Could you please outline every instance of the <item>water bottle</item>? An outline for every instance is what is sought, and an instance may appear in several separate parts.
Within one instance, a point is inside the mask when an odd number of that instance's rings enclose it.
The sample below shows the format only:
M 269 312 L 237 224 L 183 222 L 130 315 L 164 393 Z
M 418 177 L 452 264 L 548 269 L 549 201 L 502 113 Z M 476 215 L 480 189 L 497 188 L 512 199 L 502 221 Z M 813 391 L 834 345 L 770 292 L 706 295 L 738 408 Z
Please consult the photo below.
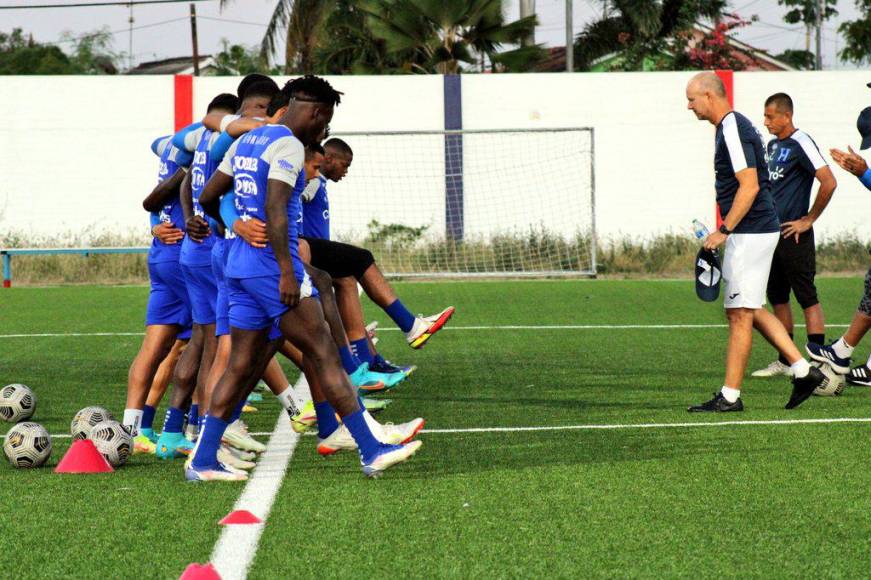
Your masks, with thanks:
M 708 228 L 699 219 L 694 219 L 692 223 L 695 237 L 700 240 L 704 240 L 709 234 Z

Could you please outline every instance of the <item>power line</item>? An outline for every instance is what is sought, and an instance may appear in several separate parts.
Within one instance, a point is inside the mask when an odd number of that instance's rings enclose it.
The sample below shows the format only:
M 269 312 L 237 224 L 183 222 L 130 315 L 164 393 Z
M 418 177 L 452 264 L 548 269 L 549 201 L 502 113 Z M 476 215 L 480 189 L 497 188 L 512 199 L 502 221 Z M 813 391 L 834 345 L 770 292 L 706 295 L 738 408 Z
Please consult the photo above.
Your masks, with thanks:
M 200 19 L 231 23 L 247 25 L 262 27 L 268 27 L 268 24 L 246 21 L 231 19 L 215 17 L 205 16 L 200 15 L 196 18 Z
M 189 17 L 181 17 L 173 19 L 147 24 L 131 28 L 126 28 L 107 32 L 108 35 L 113 36 L 117 34 L 126 33 L 137 30 L 160 26 L 171 23 L 182 21 L 187 21 Z M 77 36 L 56 41 L 54 44 L 73 42 L 99 34 L 101 34 L 101 31 L 87 33 Z
M 0 5 L 0 10 L 31 9 L 71 8 L 80 7 L 120 6 L 125 7 L 136 5 L 197 2 L 212 1 L 214 0 L 130 0 L 126 1 L 106 2 L 97 2 L 66 4 L 23 5 Z

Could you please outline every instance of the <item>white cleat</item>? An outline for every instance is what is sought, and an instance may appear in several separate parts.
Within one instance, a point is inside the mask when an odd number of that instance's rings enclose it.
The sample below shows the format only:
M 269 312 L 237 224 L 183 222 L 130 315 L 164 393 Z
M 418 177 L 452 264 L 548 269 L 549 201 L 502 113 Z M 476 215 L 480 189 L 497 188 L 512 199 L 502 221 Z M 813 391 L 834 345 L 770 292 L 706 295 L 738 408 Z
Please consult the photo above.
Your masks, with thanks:
M 437 332 L 443 328 L 453 315 L 455 311 L 455 307 L 448 307 L 439 313 L 429 317 L 417 317 L 412 328 L 406 335 L 406 339 L 408 343 L 412 348 L 417 349 L 423 347 L 430 338 Z
M 397 445 L 409 443 L 423 428 L 425 424 L 425 420 L 421 418 L 417 418 L 409 422 L 398 424 L 387 423 L 382 425 L 382 436 L 378 439 L 384 443 Z
M 241 420 L 237 420 L 228 426 L 222 439 L 222 442 L 241 450 L 261 453 L 265 451 L 266 446 L 259 442 L 249 435 L 247 427 Z
M 317 451 L 321 456 L 329 456 L 343 450 L 356 450 L 358 447 L 356 442 L 345 425 L 341 425 L 326 438 L 318 440 Z
M 778 360 L 775 360 L 766 367 L 762 369 L 753 372 L 751 376 L 756 377 L 762 377 L 785 376 L 791 377 L 793 373 L 789 365 L 784 364 Z
M 248 475 L 243 471 L 234 469 L 220 463 L 216 469 L 197 469 L 188 463 L 185 468 L 185 476 L 188 481 L 206 482 L 211 481 L 247 481 Z
M 235 455 L 228 446 L 222 446 L 218 449 L 217 458 L 219 462 L 229 469 L 233 468 L 246 471 L 252 469 L 256 466 L 256 463 L 238 458 Z
M 384 471 L 392 466 L 405 461 L 415 454 L 422 445 L 422 441 L 413 441 L 405 445 L 397 446 L 391 446 L 375 457 L 375 459 L 368 463 L 361 462 L 362 470 L 367 477 L 374 478 L 380 477 Z

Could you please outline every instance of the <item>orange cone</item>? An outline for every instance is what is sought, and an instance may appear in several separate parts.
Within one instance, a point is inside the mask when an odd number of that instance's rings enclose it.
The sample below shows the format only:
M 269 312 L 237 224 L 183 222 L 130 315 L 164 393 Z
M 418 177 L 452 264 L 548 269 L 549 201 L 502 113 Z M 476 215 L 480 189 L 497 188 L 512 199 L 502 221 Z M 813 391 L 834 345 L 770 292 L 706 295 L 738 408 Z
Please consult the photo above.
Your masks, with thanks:
M 110 473 L 114 471 L 111 466 L 97 449 L 92 441 L 88 440 L 75 440 L 55 469 L 55 473 Z
M 247 510 L 238 510 L 232 512 L 219 521 L 219 525 L 248 524 L 255 524 L 262 523 L 262 520 L 249 511 Z

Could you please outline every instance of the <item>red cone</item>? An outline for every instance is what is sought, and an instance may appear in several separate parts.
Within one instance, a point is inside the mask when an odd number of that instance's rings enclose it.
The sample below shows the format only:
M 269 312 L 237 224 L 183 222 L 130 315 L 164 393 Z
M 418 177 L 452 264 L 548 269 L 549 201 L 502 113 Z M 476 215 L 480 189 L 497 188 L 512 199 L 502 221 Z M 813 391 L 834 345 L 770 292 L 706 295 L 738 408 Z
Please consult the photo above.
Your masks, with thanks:
M 191 563 L 185 570 L 180 577 L 180 580 L 221 580 L 220 576 L 211 563 L 203 565 L 196 563 Z
M 89 440 L 75 440 L 55 469 L 55 473 L 110 473 L 114 471 L 111 466 L 96 448 L 93 442 Z
M 255 524 L 262 523 L 262 520 L 249 511 L 247 510 L 238 510 L 232 512 L 219 521 L 219 525 L 242 524 Z

